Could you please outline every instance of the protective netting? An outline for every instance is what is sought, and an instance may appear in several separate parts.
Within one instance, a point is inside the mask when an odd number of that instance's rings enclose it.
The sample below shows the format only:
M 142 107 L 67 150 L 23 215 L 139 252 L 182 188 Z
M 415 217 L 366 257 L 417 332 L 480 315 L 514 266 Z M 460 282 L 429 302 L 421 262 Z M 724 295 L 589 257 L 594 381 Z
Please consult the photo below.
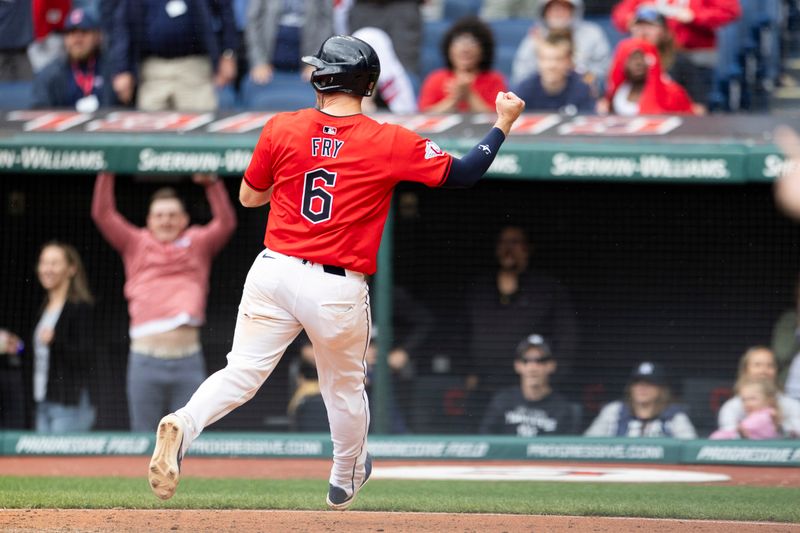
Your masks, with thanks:
M 520 382 L 514 371 L 515 344 L 534 332 L 546 337 L 559 368 L 549 381 L 578 410 L 582 433 L 604 403 L 621 397 L 635 365 L 645 360 L 662 364 L 675 401 L 683 405 L 701 436 L 716 428 L 716 411 L 730 393 L 740 356 L 748 346 L 770 343 L 774 323 L 782 312 L 793 307 L 798 263 L 798 227 L 775 211 L 769 185 L 704 185 L 524 182 L 489 180 L 468 191 L 442 191 L 401 184 L 394 203 L 395 345 L 406 349 L 411 364 L 393 373 L 392 429 L 414 433 L 477 433 L 490 399 L 499 388 Z M 128 317 L 123 293 L 124 273 L 120 257 L 103 239 L 89 216 L 94 176 L 57 176 L 5 175 L 0 182 L 2 209 L 0 228 L 1 327 L 18 333 L 25 341 L 21 369 L 4 368 L 23 383 L 27 412 L 26 427 L 31 427 L 31 337 L 44 296 L 34 271 L 41 244 L 54 238 L 74 245 L 81 253 L 96 300 L 96 361 L 90 377 L 92 402 L 99 411 L 94 429 L 128 429 L 125 377 L 128 353 Z M 203 344 L 209 374 L 223 366 L 232 338 L 237 306 L 247 270 L 260 248 L 268 209 L 249 210 L 237 205 L 238 229 L 213 264 Z M 497 290 L 497 239 L 506 225 L 522 228 L 529 241 L 529 269 L 560 283 L 559 302 L 552 302 L 552 293 L 529 292 L 526 303 L 509 315 Z M 278 431 L 290 429 L 286 409 L 296 385 L 298 343 L 294 344 L 256 397 L 213 427 L 223 429 Z M 149 197 L 162 184 L 120 175 L 116 192 L 118 208 L 132 223 L 143 225 Z M 186 200 L 194 223 L 206 223 L 211 215 L 202 189 L 183 178 L 173 184 Z M 549 311 L 566 300 L 570 309 L 566 327 Z M 239 181 L 225 180 L 234 203 Z

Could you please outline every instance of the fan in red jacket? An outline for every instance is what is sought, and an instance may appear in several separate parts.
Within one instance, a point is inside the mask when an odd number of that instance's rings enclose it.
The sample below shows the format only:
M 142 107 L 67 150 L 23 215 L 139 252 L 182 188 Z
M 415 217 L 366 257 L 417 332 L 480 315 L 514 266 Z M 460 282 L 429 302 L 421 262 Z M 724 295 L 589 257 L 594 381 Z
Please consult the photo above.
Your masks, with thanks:
M 706 49 L 716 48 L 715 30 L 720 27 L 737 19 L 741 16 L 741 8 L 739 0 L 621 0 L 614 8 L 612 12 L 612 19 L 615 25 L 620 31 L 628 32 L 635 15 L 637 8 L 641 5 L 652 5 L 664 16 L 679 48 L 687 50 Z
M 618 44 L 612 63 L 607 86 L 607 97 L 614 113 L 621 115 L 629 115 L 684 114 L 693 113 L 693 103 L 685 89 L 673 80 L 663 71 L 657 48 L 652 44 L 644 40 L 631 38 L 622 41 Z
M 72 2 L 71 0 L 32 0 L 32 16 L 33 20 L 34 36 L 36 40 L 42 39 L 52 32 L 58 32 L 62 30 L 66 17 L 70 10 Z

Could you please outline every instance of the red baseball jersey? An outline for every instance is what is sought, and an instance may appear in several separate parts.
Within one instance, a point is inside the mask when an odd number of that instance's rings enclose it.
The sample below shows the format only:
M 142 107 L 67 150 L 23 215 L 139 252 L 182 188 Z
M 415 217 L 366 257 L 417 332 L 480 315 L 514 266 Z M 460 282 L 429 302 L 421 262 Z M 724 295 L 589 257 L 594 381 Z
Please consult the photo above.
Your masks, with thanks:
M 394 187 L 400 181 L 419 182 L 431 187 L 441 186 L 447 178 L 452 158 L 434 143 L 398 125 L 381 124 L 362 114 L 340 117 L 332 116 L 315 109 L 305 109 L 300 111 L 275 115 L 264 127 L 244 177 L 247 184 L 255 190 L 264 191 L 272 187 L 271 206 L 264 243 L 269 248 L 288 255 L 369 274 L 376 271 L 376 258 Z

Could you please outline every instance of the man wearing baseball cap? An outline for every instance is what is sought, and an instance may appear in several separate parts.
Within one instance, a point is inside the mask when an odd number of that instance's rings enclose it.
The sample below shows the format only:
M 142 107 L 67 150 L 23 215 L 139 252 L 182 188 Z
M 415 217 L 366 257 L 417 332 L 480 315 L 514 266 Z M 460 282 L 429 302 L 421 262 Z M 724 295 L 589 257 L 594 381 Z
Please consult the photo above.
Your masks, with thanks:
M 64 24 L 64 43 L 66 57 L 55 60 L 36 75 L 33 88 L 33 108 L 56 108 L 69 107 L 81 112 L 92 113 L 102 106 L 109 106 L 119 104 L 108 82 L 107 63 L 101 53 L 102 35 L 100 21 L 91 11 L 76 7 L 69 13 Z
M 603 408 L 586 432 L 584 436 L 603 437 L 671 437 L 685 439 L 697 438 L 696 432 L 688 416 L 680 405 L 672 403 L 665 370 L 660 364 L 650 361 L 644 361 L 635 366 L 629 379 L 624 400 L 612 402 Z
M 675 44 L 673 35 L 667 25 L 666 17 L 654 6 L 645 4 L 638 7 L 636 11 L 630 26 L 631 37 L 645 40 L 656 46 L 661 57 L 662 68 L 667 71 L 671 68 L 675 60 Z
M 539 3 L 538 9 L 527 16 L 534 19 L 534 23 L 516 50 L 512 66 L 511 84 L 517 84 L 538 71 L 536 52 L 539 42 L 546 38 L 550 33 L 554 32 L 568 35 L 573 40 L 575 69 L 589 84 L 605 78 L 611 56 L 611 47 L 603 30 L 595 23 L 584 19 L 584 0 L 547 0 Z
M 742 12 L 739 0 L 620 0 L 612 10 L 612 20 L 617 29 L 624 32 L 629 30 L 636 20 L 638 7 L 647 6 L 656 9 L 666 20 L 666 24 L 674 36 L 678 51 L 675 63 L 669 70 L 677 82 L 687 87 L 693 101 L 706 105 L 712 88 L 712 77 L 713 69 L 718 61 L 716 34 L 719 28 L 741 17 Z
M 514 368 L 520 379 L 520 384 L 500 391 L 494 396 L 481 423 L 480 432 L 484 434 L 508 434 L 526 437 L 542 435 L 579 434 L 581 419 L 580 407 L 567 401 L 564 396 L 552 390 L 549 380 L 557 365 L 547 341 L 540 334 L 531 334 L 524 338 L 517 347 Z

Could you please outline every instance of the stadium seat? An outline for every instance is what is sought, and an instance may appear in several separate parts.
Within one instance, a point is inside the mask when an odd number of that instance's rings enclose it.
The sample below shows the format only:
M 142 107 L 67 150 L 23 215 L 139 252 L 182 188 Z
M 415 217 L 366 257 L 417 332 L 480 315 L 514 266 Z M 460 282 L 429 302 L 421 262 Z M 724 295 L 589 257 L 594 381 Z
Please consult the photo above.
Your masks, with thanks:
M 507 83 L 510 82 L 514 57 L 516 54 L 516 48 L 508 46 L 506 47 L 500 47 L 495 50 L 495 55 L 494 68 L 500 71 L 504 74 Z
M 496 48 L 507 47 L 512 47 L 516 49 L 527 33 L 533 23 L 532 19 L 507 19 L 501 20 L 490 21 L 489 24 L 494 35 Z
M 733 23 L 720 28 L 717 32 L 718 54 L 717 66 L 714 71 L 714 87 L 709 99 L 710 108 L 728 111 L 736 111 L 742 107 L 742 87 L 744 79 L 744 63 L 742 54 L 743 24 Z
M 494 35 L 495 41 L 495 58 L 494 67 L 499 70 L 505 75 L 507 80 L 510 80 L 513 61 L 517 49 L 529 30 L 534 21 L 527 19 L 507 19 L 492 21 L 489 23 Z
M 420 52 L 419 71 L 420 79 L 424 80 L 432 71 L 445 66 L 445 62 L 440 50 L 442 40 L 447 31 L 452 24 L 450 20 L 438 20 L 434 21 L 426 21 L 423 26 L 422 44 Z
M 315 97 L 314 92 L 309 83 L 303 80 L 298 73 L 286 73 L 276 72 L 272 81 L 266 85 L 260 85 L 253 83 L 249 76 L 242 82 L 241 93 L 242 106 L 247 109 L 260 110 L 294 110 L 307 107 L 313 107 L 315 103 Z
M 233 0 L 233 8 L 236 25 L 237 29 L 242 32 L 244 31 L 247 23 L 247 11 L 249 0 Z
M 452 21 L 467 16 L 478 16 L 482 4 L 482 0 L 444 0 L 443 18 Z
M 414 394 L 407 413 L 407 418 L 412 431 L 418 433 L 461 433 L 468 432 L 468 426 L 478 424 L 479 420 L 467 420 L 466 406 L 467 394 L 463 387 L 463 378 L 447 375 L 432 375 L 430 376 L 418 376 L 414 383 Z
M 218 99 L 218 109 L 223 111 L 228 110 L 232 110 L 237 108 L 237 96 L 235 88 L 231 83 L 222 87 L 218 87 L 216 90 Z
M 597 24 L 603 31 L 607 38 L 612 49 L 614 49 L 620 41 L 627 37 L 627 34 L 620 32 L 613 23 L 610 16 L 595 16 L 591 17 L 586 17 L 585 20 Z
M 754 110 L 766 104 L 764 94 L 773 87 L 780 73 L 781 52 L 780 48 L 782 16 L 782 7 L 781 0 L 741 0 L 742 11 L 743 15 L 740 19 L 719 29 L 717 33 L 719 55 L 715 72 L 715 85 L 711 100 L 712 109 L 716 108 L 729 111 L 737 111 L 743 109 Z
M 0 82 L 0 109 L 27 109 L 31 107 L 32 101 L 32 81 L 14 81 L 12 82 Z
M 717 415 L 721 406 L 732 394 L 730 379 L 694 377 L 684 379 L 682 383 L 682 398 L 688 409 L 688 414 L 700 437 L 706 436 L 717 429 Z

